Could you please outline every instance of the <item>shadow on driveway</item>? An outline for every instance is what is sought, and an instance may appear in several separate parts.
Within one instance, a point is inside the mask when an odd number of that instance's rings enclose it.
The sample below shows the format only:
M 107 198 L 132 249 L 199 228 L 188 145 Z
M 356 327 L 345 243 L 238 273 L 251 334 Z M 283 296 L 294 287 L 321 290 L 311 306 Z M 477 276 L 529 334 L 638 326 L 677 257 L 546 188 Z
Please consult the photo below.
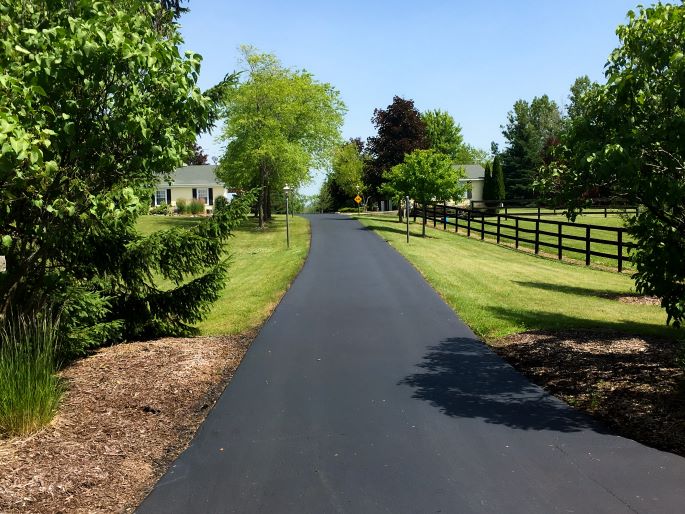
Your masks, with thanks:
M 502 424 L 513 428 L 527 430 L 549 430 L 563 432 L 575 432 L 588 429 L 598 432 L 606 433 L 605 429 L 588 417 L 575 410 L 531 383 L 495 354 L 480 343 L 468 338 L 450 338 L 431 348 L 418 366 L 425 371 L 408 376 L 399 385 L 407 385 L 415 389 L 413 397 L 428 402 L 446 415 L 452 417 L 481 419 L 487 423 Z

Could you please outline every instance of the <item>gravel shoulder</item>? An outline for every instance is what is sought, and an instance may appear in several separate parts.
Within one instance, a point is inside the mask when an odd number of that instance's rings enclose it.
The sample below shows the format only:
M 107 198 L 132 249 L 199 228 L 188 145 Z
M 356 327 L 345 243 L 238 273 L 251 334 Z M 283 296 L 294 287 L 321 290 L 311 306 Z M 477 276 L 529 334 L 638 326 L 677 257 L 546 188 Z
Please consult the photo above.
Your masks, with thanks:
M 171 338 L 119 345 L 103 349 L 65 368 L 60 374 L 68 388 L 59 413 L 49 426 L 30 436 L 0 440 L 0 513 L 36 513 L 83 512 L 94 513 L 131 512 L 135 509 L 169 465 L 185 448 L 230 379 L 255 335 L 254 331 L 237 336 L 185 338 Z

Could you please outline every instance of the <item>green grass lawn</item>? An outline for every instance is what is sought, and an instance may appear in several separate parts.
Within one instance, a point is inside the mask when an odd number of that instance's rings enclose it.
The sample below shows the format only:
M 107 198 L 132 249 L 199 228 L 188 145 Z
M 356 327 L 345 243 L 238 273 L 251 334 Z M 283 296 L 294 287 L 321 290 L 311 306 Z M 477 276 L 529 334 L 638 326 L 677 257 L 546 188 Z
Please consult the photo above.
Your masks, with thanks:
M 537 329 L 561 329 L 584 328 L 612 329 L 629 333 L 653 335 L 670 338 L 683 338 L 684 333 L 665 325 L 666 315 L 659 306 L 621 303 L 615 297 L 633 292 L 633 282 L 629 275 L 593 269 L 534 256 L 490 243 L 458 236 L 453 233 L 428 227 L 426 239 L 420 238 L 420 222 L 411 225 L 412 240 L 406 244 L 404 227 L 390 217 L 364 216 L 359 218 L 361 223 L 373 229 L 409 260 L 469 326 L 479 335 L 489 341 L 511 334 Z
M 266 229 L 260 230 L 255 220 L 246 220 L 226 246 L 227 254 L 231 256 L 227 285 L 220 298 L 213 306 L 209 316 L 197 326 L 203 335 L 237 334 L 259 326 L 269 315 L 301 268 L 308 253 L 310 237 L 309 222 L 303 217 L 290 218 L 290 250 L 286 249 L 285 216 L 277 215 Z M 170 216 L 142 216 L 137 226 L 142 233 L 150 233 L 176 226 L 189 226 L 198 222 L 200 218 Z

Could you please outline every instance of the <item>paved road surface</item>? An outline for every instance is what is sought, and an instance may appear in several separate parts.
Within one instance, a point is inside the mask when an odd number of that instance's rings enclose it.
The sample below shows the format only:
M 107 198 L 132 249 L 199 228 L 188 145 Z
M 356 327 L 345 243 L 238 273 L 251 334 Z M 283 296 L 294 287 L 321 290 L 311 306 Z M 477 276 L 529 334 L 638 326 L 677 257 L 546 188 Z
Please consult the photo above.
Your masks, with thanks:
M 610 434 L 526 380 L 485 347 L 399 254 L 373 233 L 343 215 L 312 216 L 312 247 L 305 267 L 252 346 L 233 379 L 193 441 L 140 507 L 139 513 L 485 513 L 550 513 L 685 512 L 685 460 Z

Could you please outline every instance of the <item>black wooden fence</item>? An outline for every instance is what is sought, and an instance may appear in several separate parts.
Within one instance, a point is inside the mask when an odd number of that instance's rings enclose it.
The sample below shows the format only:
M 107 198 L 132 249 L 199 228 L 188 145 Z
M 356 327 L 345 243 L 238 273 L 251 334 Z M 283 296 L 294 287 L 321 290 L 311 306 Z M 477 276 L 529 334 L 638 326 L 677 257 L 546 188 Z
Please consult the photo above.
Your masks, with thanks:
M 626 239 L 626 232 L 624 228 L 555 221 L 500 213 L 494 214 L 472 209 L 465 209 L 443 204 L 428 204 L 426 208 L 426 222 L 432 220 L 434 228 L 440 223 L 446 231 L 448 226 L 454 227 L 456 232 L 463 228 L 469 238 L 473 234 L 479 236 L 482 241 L 486 235 L 494 237 L 497 243 L 512 242 L 517 249 L 521 243 L 528 243 L 534 248 L 535 254 L 539 254 L 541 247 L 555 252 L 560 261 L 565 253 L 582 254 L 586 265 L 590 265 L 592 256 L 615 260 L 619 272 L 623 270 L 625 262 L 630 262 L 629 254 L 634 245 Z M 423 207 L 419 204 L 415 204 L 412 212 L 414 219 L 423 218 Z M 598 231 L 615 234 L 615 240 L 592 236 Z M 605 245 L 614 249 L 611 253 L 593 248 L 592 243 Z M 583 243 L 580 247 L 569 246 L 569 241 L 579 241 Z M 543 241 L 540 236 L 548 236 Z
M 517 209 L 511 214 L 517 216 L 535 216 L 539 218 L 546 216 L 553 216 L 560 215 L 565 213 L 565 209 L 540 203 L 534 203 L 524 200 L 513 200 L 509 201 L 498 202 L 488 201 L 471 201 L 471 210 L 496 210 L 508 215 L 510 209 Z M 620 205 L 604 202 L 600 202 L 583 209 L 583 214 L 603 214 L 605 218 L 610 214 L 639 213 L 639 207 L 624 205 Z

